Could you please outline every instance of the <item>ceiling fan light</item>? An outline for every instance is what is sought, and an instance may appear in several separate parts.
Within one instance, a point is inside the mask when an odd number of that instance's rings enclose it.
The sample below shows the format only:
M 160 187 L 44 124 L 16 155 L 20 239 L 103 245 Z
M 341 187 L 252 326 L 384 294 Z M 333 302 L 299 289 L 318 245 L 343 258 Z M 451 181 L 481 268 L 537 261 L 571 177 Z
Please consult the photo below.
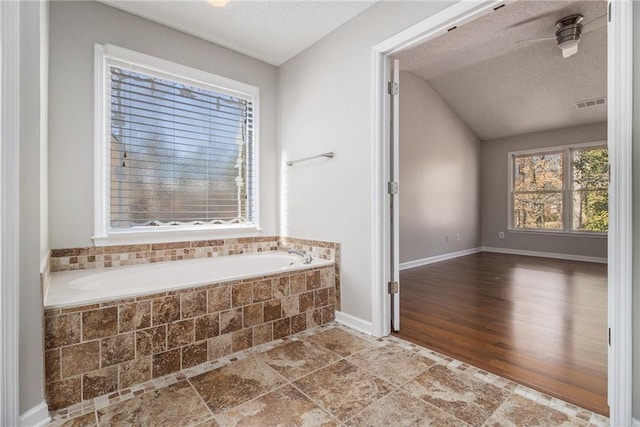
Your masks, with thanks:
M 579 37 L 578 39 L 571 39 L 563 41 L 560 43 L 558 43 L 558 47 L 563 50 L 568 49 L 572 49 L 576 48 L 580 41 Z
M 565 59 L 577 53 L 578 49 L 578 41 L 580 40 L 578 40 L 574 42 L 576 43 L 566 43 L 566 46 L 559 46 L 562 50 L 563 58 Z
M 207 0 L 208 3 L 215 7 L 224 7 L 228 4 L 230 0 Z

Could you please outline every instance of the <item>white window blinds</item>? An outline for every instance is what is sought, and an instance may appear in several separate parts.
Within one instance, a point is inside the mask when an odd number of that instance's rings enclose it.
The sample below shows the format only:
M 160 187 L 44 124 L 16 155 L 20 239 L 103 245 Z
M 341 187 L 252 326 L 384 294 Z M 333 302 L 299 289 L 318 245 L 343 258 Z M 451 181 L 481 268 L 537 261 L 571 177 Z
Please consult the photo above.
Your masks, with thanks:
M 110 225 L 112 229 L 125 229 L 138 226 L 224 224 L 253 224 L 255 216 L 254 110 L 251 100 L 153 76 L 121 67 L 109 66 L 109 73 L 111 106 Z

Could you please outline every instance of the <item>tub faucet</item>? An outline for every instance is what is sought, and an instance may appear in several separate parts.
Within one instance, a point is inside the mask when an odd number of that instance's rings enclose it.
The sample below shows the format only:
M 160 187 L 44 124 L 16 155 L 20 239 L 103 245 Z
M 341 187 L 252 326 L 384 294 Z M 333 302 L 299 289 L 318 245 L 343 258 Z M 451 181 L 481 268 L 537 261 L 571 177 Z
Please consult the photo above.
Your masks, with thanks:
M 304 264 L 309 264 L 312 262 L 312 258 L 311 254 L 310 254 L 305 251 L 291 249 L 287 249 L 287 253 L 294 254 L 300 256 L 304 259 Z

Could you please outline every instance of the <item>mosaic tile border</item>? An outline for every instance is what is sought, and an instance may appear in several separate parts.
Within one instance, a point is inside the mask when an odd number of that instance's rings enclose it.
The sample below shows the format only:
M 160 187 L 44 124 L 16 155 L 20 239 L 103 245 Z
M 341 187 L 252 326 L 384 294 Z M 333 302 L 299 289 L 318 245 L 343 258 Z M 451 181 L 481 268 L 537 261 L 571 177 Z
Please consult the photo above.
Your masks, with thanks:
M 277 236 L 211 240 L 186 241 L 178 242 L 94 247 L 55 249 L 51 249 L 51 268 L 52 272 L 132 265 L 181 260 L 185 259 L 202 258 L 277 250 L 279 246 L 279 240 Z
M 436 352 L 393 336 L 378 338 L 350 329 L 336 322 L 332 322 L 321 326 L 239 352 L 143 383 L 122 391 L 97 397 L 91 400 L 81 402 L 59 410 L 51 412 L 52 420 L 50 426 L 59 426 L 71 419 L 140 395 L 152 392 L 183 380 L 221 367 L 256 354 L 264 353 L 288 342 L 319 334 L 331 329 L 340 329 L 346 332 L 359 337 L 377 346 L 392 344 L 416 353 L 435 362 L 456 370 L 472 373 L 475 378 L 537 403 L 542 406 L 557 410 L 588 423 L 589 426 L 602 427 L 609 425 L 608 418 L 518 384 L 510 380 L 503 378 Z

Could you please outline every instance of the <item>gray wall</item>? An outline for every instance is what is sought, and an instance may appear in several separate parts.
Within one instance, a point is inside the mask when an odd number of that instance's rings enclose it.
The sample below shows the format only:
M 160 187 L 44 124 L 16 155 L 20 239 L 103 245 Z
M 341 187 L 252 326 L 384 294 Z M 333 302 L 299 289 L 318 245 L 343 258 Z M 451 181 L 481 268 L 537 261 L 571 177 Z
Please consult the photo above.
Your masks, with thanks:
M 632 330 L 633 338 L 633 415 L 636 420 L 640 420 L 640 113 L 640 2 L 633 2 L 633 15 L 634 27 L 633 32 L 634 54 L 634 92 L 633 97 L 634 101 L 633 130 L 633 244 L 633 257 L 634 261 L 633 278 L 633 326 Z
M 400 72 L 400 138 L 399 142 L 400 226 L 400 263 L 413 261 L 480 246 L 479 205 L 479 141 L 475 135 L 430 85 L 424 79 L 410 72 Z
M 280 170 L 280 195 L 281 199 L 280 228 L 283 235 L 340 242 L 342 259 L 341 276 L 342 311 L 366 321 L 372 320 L 372 271 L 374 267 L 371 255 L 372 152 L 375 148 L 371 138 L 372 100 L 372 47 L 379 42 L 448 6 L 454 2 L 379 2 L 281 66 L 279 70 L 279 135 L 281 159 Z M 335 150 L 335 159 L 303 163 L 290 168 L 283 165 L 286 160 L 318 154 Z
M 50 125 L 49 129 L 50 227 L 50 243 L 52 248 L 92 246 L 93 222 L 93 97 L 93 43 L 109 43 L 207 71 L 259 87 L 261 91 L 260 171 L 261 223 L 266 235 L 277 235 L 277 180 L 276 163 L 277 113 L 276 109 L 277 71 L 275 67 L 155 23 L 92 1 L 56 1 L 51 3 L 50 60 Z
M 563 254 L 607 258 L 607 237 L 577 236 L 551 236 L 547 234 L 525 232 L 507 231 L 508 223 L 508 152 L 530 149 L 607 140 L 607 128 L 606 123 L 595 124 L 536 133 L 490 141 L 483 141 L 481 145 L 481 206 L 482 246 L 489 247 L 557 253 Z M 501 231 L 505 233 L 504 239 L 499 239 L 498 235 Z
M 48 254 L 47 229 L 47 96 L 48 2 L 21 2 L 20 9 L 20 131 L 19 165 L 20 171 L 19 278 L 19 410 L 22 414 L 44 401 L 43 377 L 44 369 L 42 290 L 40 284 L 40 274 L 42 262 Z

